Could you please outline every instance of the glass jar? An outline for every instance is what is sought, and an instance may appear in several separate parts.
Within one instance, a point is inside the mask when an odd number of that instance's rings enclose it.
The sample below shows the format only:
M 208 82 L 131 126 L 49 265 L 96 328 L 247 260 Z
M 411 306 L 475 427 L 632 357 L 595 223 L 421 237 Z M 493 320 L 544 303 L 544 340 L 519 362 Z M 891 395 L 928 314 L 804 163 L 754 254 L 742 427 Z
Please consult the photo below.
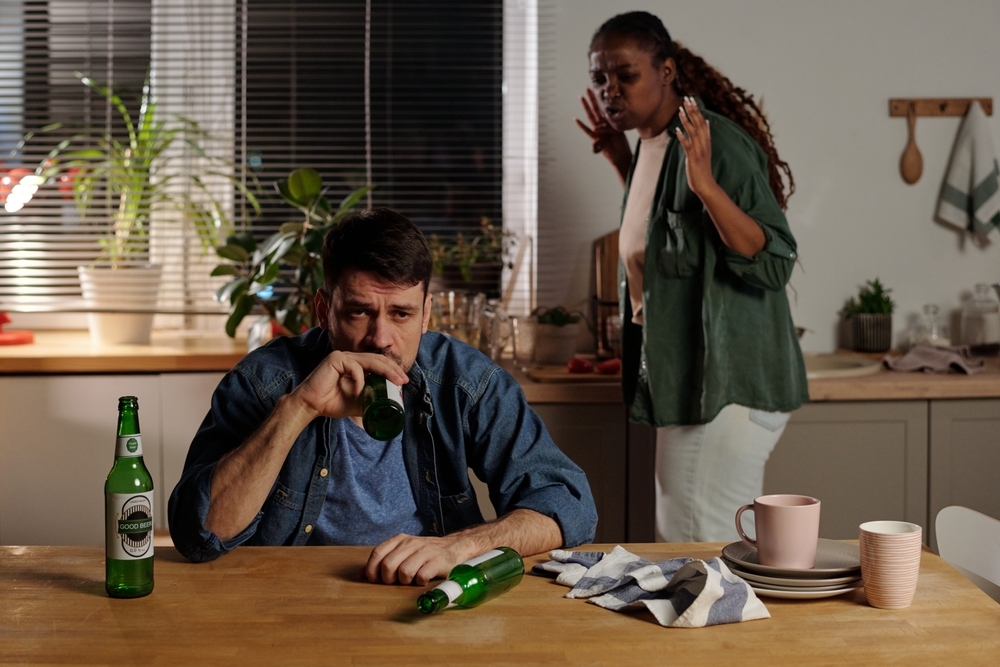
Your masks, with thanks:
M 931 304 L 923 305 L 923 314 L 921 318 L 910 330 L 910 346 L 912 347 L 920 343 L 927 343 L 932 345 L 945 347 L 950 346 L 951 342 L 947 335 L 946 328 L 938 315 L 938 306 Z
M 990 293 L 990 286 L 985 283 L 980 283 L 975 286 L 975 295 L 963 304 L 961 319 L 961 339 L 963 344 L 968 346 L 973 354 L 984 356 L 997 356 L 1000 352 L 1000 306 Z

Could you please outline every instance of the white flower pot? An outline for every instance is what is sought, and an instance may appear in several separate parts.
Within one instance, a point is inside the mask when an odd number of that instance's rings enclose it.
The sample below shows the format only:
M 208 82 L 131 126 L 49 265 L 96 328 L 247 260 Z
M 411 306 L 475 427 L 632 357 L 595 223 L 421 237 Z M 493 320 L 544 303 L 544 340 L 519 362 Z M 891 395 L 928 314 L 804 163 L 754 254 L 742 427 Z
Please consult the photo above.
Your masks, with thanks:
M 139 265 L 112 268 L 108 266 L 79 266 L 78 270 L 85 306 L 91 309 L 116 312 L 88 312 L 88 321 L 92 344 L 100 345 L 129 344 L 149 344 L 161 278 L 161 267 L 157 265 Z
M 575 355 L 577 347 L 577 338 L 579 331 L 579 322 L 561 326 L 549 324 L 535 324 L 534 362 L 538 364 L 565 364 Z

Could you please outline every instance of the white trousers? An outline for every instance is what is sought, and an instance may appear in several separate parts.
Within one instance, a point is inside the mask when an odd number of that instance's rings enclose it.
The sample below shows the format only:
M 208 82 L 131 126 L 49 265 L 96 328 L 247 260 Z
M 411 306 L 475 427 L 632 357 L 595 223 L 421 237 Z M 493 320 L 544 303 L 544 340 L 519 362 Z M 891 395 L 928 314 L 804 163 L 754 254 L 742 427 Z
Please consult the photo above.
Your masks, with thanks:
M 735 514 L 741 505 L 749 503 L 762 494 L 765 464 L 789 420 L 791 414 L 760 411 L 733 404 L 725 407 L 712 422 L 702 425 L 657 427 L 655 472 L 656 514 L 655 539 L 661 542 L 722 541 L 730 542 L 739 539 L 735 526 Z M 753 535 L 752 513 L 744 513 L 744 530 Z

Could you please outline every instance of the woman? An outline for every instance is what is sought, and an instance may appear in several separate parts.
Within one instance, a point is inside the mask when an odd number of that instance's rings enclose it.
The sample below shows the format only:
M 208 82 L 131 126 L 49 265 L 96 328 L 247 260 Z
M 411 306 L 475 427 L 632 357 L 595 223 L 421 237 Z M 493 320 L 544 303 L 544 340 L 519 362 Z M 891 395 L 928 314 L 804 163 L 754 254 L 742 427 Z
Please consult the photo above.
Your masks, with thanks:
M 792 412 L 808 398 L 804 366 L 784 289 L 798 255 L 783 212 L 787 200 L 781 174 L 787 175 L 789 195 L 794 189 L 790 169 L 777 155 L 767 122 L 752 98 L 693 53 L 673 42 L 660 20 L 647 12 L 632 12 L 611 18 L 593 35 L 590 51 L 591 87 L 581 100 L 590 123 L 577 122 L 616 170 L 626 190 L 619 240 L 619 298 L 623 324 L 623 388 L 632 421 L 656 426 L 656 538 L 661 541 L 719 541 L 735 539 L 735 510 L 762 493 L 764 467 Z M 640 140 L 634 156 L 623 131 L 636 129 Z

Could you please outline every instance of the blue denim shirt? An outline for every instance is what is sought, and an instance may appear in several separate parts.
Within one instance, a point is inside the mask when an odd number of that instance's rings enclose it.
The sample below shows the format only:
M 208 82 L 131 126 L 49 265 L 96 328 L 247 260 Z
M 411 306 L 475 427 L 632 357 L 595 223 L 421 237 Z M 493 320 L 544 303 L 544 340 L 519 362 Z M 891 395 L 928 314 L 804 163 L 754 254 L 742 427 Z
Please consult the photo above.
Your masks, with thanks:
M 422 339 L 417 357 L 403 390 L 406 421 L 403 437 L 404 461 L 426 534 L 440 536 L 484 522 L 468 474 L 469 467 L 488 485 L 491 501 L 499 517 L 518 508 L 532 509 L 557 521 L 567 548 L 593 540 L 598 516 L 585 473 L 555 446 L 539 416 L 531 409 L 515 380 L 476 349 L 441 334 L 429 331 Z M 336 445 L 332 418 L 318 417 L 303 430 L 291 448 L 266 502 L 247 528 L 226 542 L 204 528 L 214 467 L 222 456 L 241 445 L 265 420 L 281 398 L 298 386 L 331 351 L 327 334 L 317 327 L 297 337 L 280 337 L 247 355 L 225 376 L 213 394 L 211 408 L 191 444 L 182 475 L 170 498 L 168 508 L 170 533 L 178 550 L 191 561 L 209 561 L 240 545 L 304 545 L 326 499 L 331 453 Z

